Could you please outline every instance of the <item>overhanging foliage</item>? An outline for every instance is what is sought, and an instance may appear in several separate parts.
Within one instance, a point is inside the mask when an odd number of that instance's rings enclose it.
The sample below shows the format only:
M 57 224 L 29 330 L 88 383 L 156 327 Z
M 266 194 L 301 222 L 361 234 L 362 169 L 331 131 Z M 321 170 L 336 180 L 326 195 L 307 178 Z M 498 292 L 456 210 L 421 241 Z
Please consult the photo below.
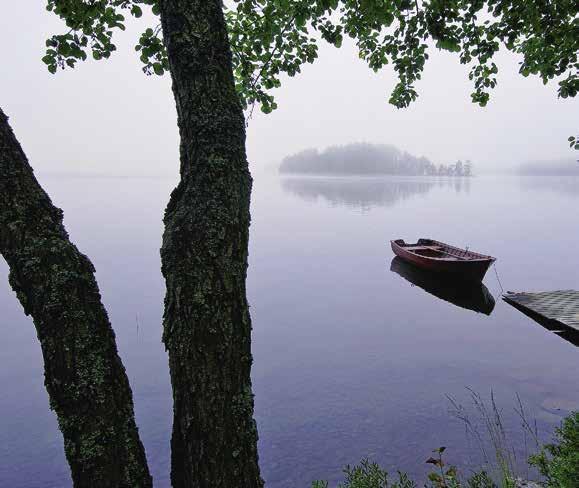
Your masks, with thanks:
M 278 107 L 270 90 L 281 86 L 281 75 L 295 76 L 305 63 L 312 63 L 317 59 L 319 45 L 323 40 L 339 48 L 346 35 L 356 43 L 360 57 L 376 72 L 391 63 L 399 79 L 390 97 L 390 103 L 400 108 L 406 107 L 419 96 L 415 85 L 421 77 L 432 46 L 458 54 L 459 62 L 470 66 L 469 78 L 473 84 L 472 101 L 482 106 L 487 104 L 491 90 L 496 86 L 498 69 L 493 59 L 501 47 L 521 55 L 519 72 L 524 76 L 537 75 L 545 83 L 556 78 L 558 82 L 558 96 L 562 98 L 574 97 L 579 89 L 579 20 L 576 1 L 572 0 L 427 0 L 236 0 L 226 7 L 226 11 L 238 92 L 245 108 L 259 103 L 263 112 L 268 113 Z M 52 36 L 47 42 L 47 52 L 43 59 L 52 74 L 60 67 L 74 67 L 78 60 L 84 60 L 90 55 L 97 60 L 107 58 L 116 50 L 112 35 L 116 29 L 124 30 L 127 16 L 142 17 L 144 5 L 151 7 L 153 14 L 158 15 L 157 0 L 48 0 L 47 8 L 63 19 L 69 29 L 66 33 Z M 151 26 L 144 31 L 136 46 L 146 74 L 162 75 L 169 68 L 159 26 Z

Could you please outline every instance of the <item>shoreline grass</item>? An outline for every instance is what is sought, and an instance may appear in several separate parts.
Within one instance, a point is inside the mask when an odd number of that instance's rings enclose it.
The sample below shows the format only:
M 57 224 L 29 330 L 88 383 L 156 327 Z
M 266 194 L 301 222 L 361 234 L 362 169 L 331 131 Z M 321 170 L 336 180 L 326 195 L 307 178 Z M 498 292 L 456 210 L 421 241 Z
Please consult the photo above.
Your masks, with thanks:
M 483 456 L 484 464 L 476 471 L 466 475 L 456 466 L 448 464 L 444 458 L 446 447 L 438 447 L 425 462 L 433 466 L 427 477 L 426 488 L 517 488 L 522 487 L 567 488 L 579 488 L 579 411 L 571 412 L 554 431 L 552 443 L 542 443 L 539 438 L 537 422 L 531 421 L 518 394 L 514 411 L 520 420 L 523 431 L 523 444 L 526 472 L 520 473 L 517 452 L 504 425 L 502 411 L 497 405 L 493 391 L 490 396 L 490 401 L 486 402 L 478 392 L 468 389 L 476 417 L 472 417 L 464 406 L 452 397 L 447 396 L 451 406 L 450 413 L 464 424 L 466 434 L 475 440 Z M 378 464 L 367 459 L 363 459 L 358 465 L 344 467 L 344 481 L 338 484 L 336 488 L 416 488 L 420 486 L 406 474 L 398 470 L 393 477 Z M 327 481 L 317 480 L 312 483 L 311 488 L 331 488 Z M 538 477 L 538 481 L 529 481 L 534 477 Z M 531 469 L 536 473 L 531 475 Z

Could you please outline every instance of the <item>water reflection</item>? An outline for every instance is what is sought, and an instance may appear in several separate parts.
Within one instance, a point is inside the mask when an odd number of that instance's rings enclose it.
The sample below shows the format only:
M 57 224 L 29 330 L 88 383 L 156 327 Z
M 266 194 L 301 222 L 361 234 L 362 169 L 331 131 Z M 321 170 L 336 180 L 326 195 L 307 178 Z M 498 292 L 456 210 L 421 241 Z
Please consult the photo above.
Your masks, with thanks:
M 546 329 L 552 332 L 577 347 L 579 347 L 579 331 L 576 331 L 570 328 L 565 328 L 556 321 L 542 316 L 518 304 L 503 297 L 503 300 Z
M 408 281 L 412 284 L 441 299 L 463 308 L 488 315 L 491 314 L 495 306 L 495 301 L 492 295 L 483 283 L 462 283 L 455 280 L 442 277 L 438 274 L 428 272 L 415 267 L 405 262 L 397 256 L 392 260 L 390 269 Z
M 457 193 L 470 191 L 470 178 L 436 178 L 422 177 L 414 179 L 406 179 L 399 177 L 372 178 L 366 177 L 283 177 L 280 182 L 284 191 L 291 193 L 307 201 L 315 201 L 322 198 L 335 206 L 345 206 L 364 209 L 368 209 L 379 206 L 392 206 L 415 195 L 425 195 L 437 186 L 452 189 Z
M 375 198 L 371 212 L 352 211 L 338 194 L 333 209 L 322 194 L 311 204 L 283 191 L 279 176 L 257 174 L 252 202 L 251 257 L 248 273 L 248 298 L 252 305 L 254 362 L 252 372 L 260 440 L 259 454 L 268 488 L 310 487 L 313 479 L 328 479 L 332 487 L 342 480 L 341 467 L 368 457 L 394 472 L 399 468 L 424 481 L 428 467 L 424 462 L 435 446 L 452 445 L 452 461 L 468 470 L 478 468 L 484 461 L 477 445 L 465 438 L 463 426 L 449 415 L 446 393 L 461 400 L 466 385 L 481 393 L 493 390 L 504 408 L 506 427 L 524 465 L 525 436 L 511 402 L 516 391 L 546 439 L 560 422 L 561 408 L 578 408 L 579 350 L 529 321 L 527 317 L 505 306 L 495 306 L 490 317 L 441 302 L 388 270 L 386 239 L 392 235 L 438 235 L 443 228 L 446 240 L 472 245 L 500 257 L 500 277 L 506 289 L 577 289 L 579 236 L 572 213 L 576 199 L 565 193 L 524 191 L 518 179 L 476 177 L 457 195 L 451 181 L 439 188 L 436 178 L 339 178 L 345 180 L 378 181 L 389 190 L 395 185 L 406 187 L 409 199 L 397 202 L 413 211 L 397 212 Z M 165 284 L 159 269 L 159 246 L 163 214 L 174 179 L 48 178 L 47 189 L 65 211 L 65 222 L 75 244 L 92 259 L 133 390 L 137 420 L 157 488 L 169 488 L 172 406 L 167 357 L 160 338 Z M 8 268 L 0 257 L 0 364 L 0 419 L 0 486 L 15 488 L 72 487 L 56 418 L 49 409 L 43 381 L 43 364 L 35 332 L 8 283 Z M 427 194 L 413 192 L 414 182 L 432 188 Z

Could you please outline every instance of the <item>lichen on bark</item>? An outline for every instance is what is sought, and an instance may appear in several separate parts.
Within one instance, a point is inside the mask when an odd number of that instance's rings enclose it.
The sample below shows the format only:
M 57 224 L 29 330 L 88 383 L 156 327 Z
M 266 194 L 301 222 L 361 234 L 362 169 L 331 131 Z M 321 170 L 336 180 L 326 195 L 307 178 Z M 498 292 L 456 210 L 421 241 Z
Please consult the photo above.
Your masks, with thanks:
M 0 251 L 10 268 L 9 281 L 26 313 L 32 316 L 44 359 L 45 381 L 51 408 L 55 411 L 64 440 L 65 453 L 70 466 L 74 486 L 78 488 L 147 488 L 153 486 L 134 416 L 132 394 L 125 370 L 117 351 L 114 333 L 103 305 L 91 261 L 70 242 L 62 222 L 63 212 L 55 207 L 36 179 L 26 157 L 8 124 L 8 119 L 0 108 Z
M 171 196 L 164 218 L 165 228 L 161 252 L 166 288 L 163 340 L 168 351 L 174 403 L 174 417 L 172 441 L 172 483 L 174 488 L 196 487 L 201 488 L 258 488 L 264 485 L 258 468 L 257 438 L 251 382 L 251 323 L 246 294 L 246 278 L 250 216 L 249 207 L 252 182 L 245 152 L 245 120 L 234 85 L 229 43 L 220 0 L 162 0 L 159 5 L 177 109 L 180 137 L 181 181 Z

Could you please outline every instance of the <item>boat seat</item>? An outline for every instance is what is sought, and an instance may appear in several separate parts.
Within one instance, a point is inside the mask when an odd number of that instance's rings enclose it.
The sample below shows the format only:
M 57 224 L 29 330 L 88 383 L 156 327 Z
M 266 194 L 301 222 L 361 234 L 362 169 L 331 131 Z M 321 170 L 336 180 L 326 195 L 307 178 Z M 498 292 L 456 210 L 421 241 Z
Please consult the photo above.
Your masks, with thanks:
M 425 246 L 410 246 L 404 247 L 402 248 L 410 251 L 423 250 L 433 250 L 438 251 L 442 250 L 442 246 L 433 245 L 429 246 L 427 245 Z
M 414 246 L 406 247 L 405 249 L 412 252 L 416 252 L 417 254 L 422 255 L 422 252 L 428 251 L 432 251 L 436 253 L 440 253 L 441 256 L 444 256 L 444 259 L 453 260 L 464 261 L 469 259 L 464 256 L 457 254 L 453 253 L 441 246 L 435 245 L 427 246 Z M 429 257 L 435 257 L 434 255 Z

